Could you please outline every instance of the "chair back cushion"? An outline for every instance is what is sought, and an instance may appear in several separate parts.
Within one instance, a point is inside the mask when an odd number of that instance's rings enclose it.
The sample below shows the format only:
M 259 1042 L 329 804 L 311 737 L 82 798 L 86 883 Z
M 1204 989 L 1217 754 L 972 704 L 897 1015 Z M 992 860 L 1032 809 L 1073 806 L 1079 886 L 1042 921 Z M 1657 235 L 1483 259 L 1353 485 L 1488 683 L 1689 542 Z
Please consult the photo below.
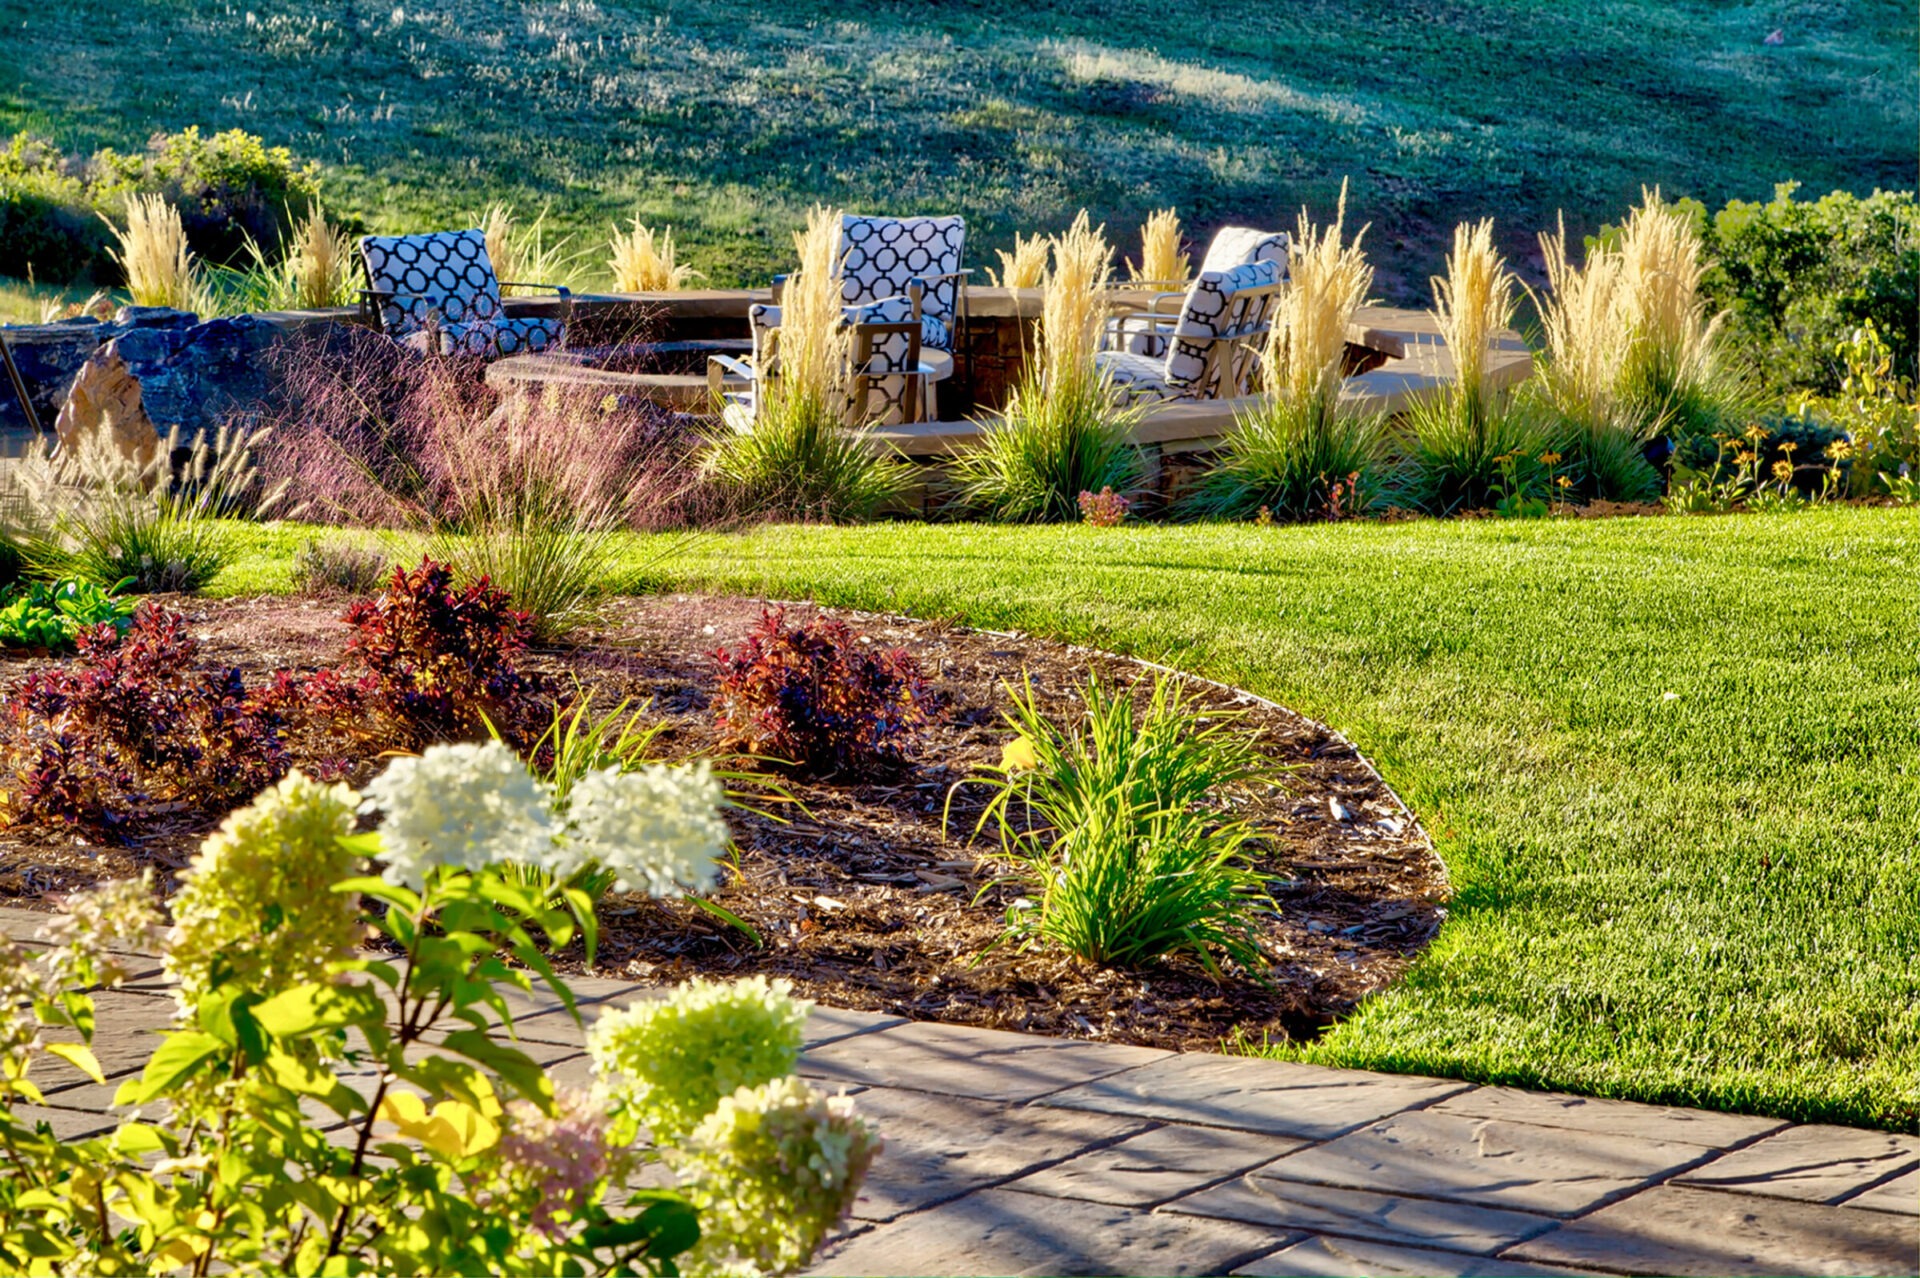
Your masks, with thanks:
M 1227 271 L 1237 266 L 1261 262 L 1277 262 L 1281 268 L 1280 279 L 1287 279 L 1286 265 L 1290 248 L 1290 238 L 1286 232 L 1268 232 L 1249 227 L 1227 226 L 1216 233 L 1205 254 L 1200 269 L 1202 273 Z
M 961 216 L 925 217 L 877 217 L 851 214 L 843 216 L 839 255 L 844 301 L 856 305 L 907 294 L 912 279 L 960 271 L 963 255 L 966 224 Z M 931 280 L 922 299 L 922 313 L 950 331 L 957 314 L 959 279 Z
M 397 295 L 381 302 L 382 329 L 391 336 L 403 337 L 428 325 L 490 323 L 501 317 L 502 305 L 497 277 L 487 252 L 484 233 L 478 229 L 407 236 L 367 236 L 358 241 L 372 290 Z
M 1280 284 L 1283 266 L 1272 259 L 1233 267 L 1225 271 L 1203 271 L 1189 290 L 1174 328 L 1166 366 L 1166 381 L 1177 387 L 1194 387 L 1206 372 L 1209 350 L 1222 344 L 1208 340 L 1232 334 L 1249 337 L 1248 329 L 1264 322 L 1274 294 L 1253 292 Z M 1216 353 L 1220 356 L 1219 367 L 1224 365 L 1230 352 L 1222 346 Z M 1212 387 L 1196 387 L 1202 397 L 1211 393 Z

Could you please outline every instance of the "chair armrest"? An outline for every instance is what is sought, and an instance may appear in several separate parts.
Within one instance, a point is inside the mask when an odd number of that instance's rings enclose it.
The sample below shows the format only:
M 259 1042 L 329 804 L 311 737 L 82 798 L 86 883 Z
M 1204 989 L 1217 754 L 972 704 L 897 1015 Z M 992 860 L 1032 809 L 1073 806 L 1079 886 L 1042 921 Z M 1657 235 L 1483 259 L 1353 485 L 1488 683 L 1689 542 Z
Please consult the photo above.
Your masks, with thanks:
M 710 381 L 725 374 L 730 374 L 747 381 L 757 380 L 757 373 L 752 364 L 731 356 L 721 355 L 708 355 L 708 372 Z
M 952 279 L 962 279 L 975 273 L 974 268 L 965 268 L 950 272 L 938 273 L 929 272 L 914 276 L 912 280 L 924 283 Z
M 526 282 L 501 280 L 496 282 L 501 289 L 510 288 L 543 290 L 553 292 L 564 301 L 570 301 L 572 296 L 570 288 L 566 286 Z

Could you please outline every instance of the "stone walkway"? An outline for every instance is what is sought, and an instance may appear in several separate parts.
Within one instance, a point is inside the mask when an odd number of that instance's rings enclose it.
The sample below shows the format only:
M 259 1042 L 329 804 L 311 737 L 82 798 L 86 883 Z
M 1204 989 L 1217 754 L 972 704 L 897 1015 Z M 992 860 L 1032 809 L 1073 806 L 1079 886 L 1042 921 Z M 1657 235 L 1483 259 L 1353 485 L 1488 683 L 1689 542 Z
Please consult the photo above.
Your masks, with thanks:
M 845 1234 L 815 1265 L 817 1275 L 1050 1274 L 1233 1275 L 1914 1274 L 1920 1271 L 1920 1138 L 1206 1054 L 1183 1054 L 904 1021 L 896 1017 L 818 1008 L 810 1019 L 800 1073 L 824 1086 L 858 1093 L 860 1110 L 880 1123 L 887 1143 Z M 97 1051 L 110 1086 L 35 1075 L 47 1088 L 47 1106 L 26 1109 L 73 1139 L 101 1130 L 116 1079 L 139 1070 L 172 1006 L 153 967 L 122 991 L 99 996 Z M 562 1080 L 583 1083 L 588 1074 L 580 1030 L 554 1005 L 517 1012 L 522 1042 Z M 574 981 L 585 1012 L 649 991 L 617 980 Z M 0 928 L 25 940 L 46 916 L 0 909 Z

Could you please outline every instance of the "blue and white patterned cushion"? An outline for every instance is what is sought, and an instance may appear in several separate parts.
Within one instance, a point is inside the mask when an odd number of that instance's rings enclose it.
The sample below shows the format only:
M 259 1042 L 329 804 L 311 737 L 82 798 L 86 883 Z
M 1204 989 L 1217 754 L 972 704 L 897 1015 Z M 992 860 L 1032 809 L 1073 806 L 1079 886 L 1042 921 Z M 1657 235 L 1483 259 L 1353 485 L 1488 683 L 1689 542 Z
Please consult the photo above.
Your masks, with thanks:
M 1286 269 L 1291 242 L 1287 232 L 1268 232 L 1249 227 L 1227 226 L 1216 233 L 1203 258 L 1200 269 L 1201 273 L 1226 271 L 1236 266 L 1260 262 L 1276 262 L 1281 267 L 1280 280 L 1285 281 L 1288 277 Z
M 922 316 L 938 321 L 938 327 L 923 330 L 923 343 L 944 350 L 951 349 L 951 330 L 958 313 L 959 279 L 933 279 L 927 277 L 957 273 L 962 267 L 966 224 L 961 216 L 927 217 L 879 217 L 850 214 L 843 216 L 838 261 L 844 300 L 852 305 L 906 294 L 915 279 L 927 280 L 922 303 Z
M 381 300 L 381 324 L 386 333 L 419 351 L 482 358 L 544 351 L 559 346 L 565 329 L 561 320 L 538 318 L 509 318 L 504 315 L 497 278 L 487 252 L 483 231 L 472 230 L 397 237 L 366 236 L 359 242 L 372 290 L 395 295 Z
M 1181 391 L 1166 381 L 1165 361 L 1123 350 L 1111 350 L 1095 353 L 1096 367 L 1107 376 L 1124 403 L 1163 401 L 1181 397 Z
M 1212 389 L 1195 385 L 1205 372 L 1209 348 L 1217 343 L 1184 339 L 1211 339 L 1264 322 L 1272 295 L 1242 300 L 1239 293 L 1280 283 L 1283 267 L 1269 259 L 1237 266 L 1225 271 L 1203 271 L 1190 288 L 1172 332 L 1173 342 L 1166 359 L 1165 377 L 1170 386 L 1205 393 Z

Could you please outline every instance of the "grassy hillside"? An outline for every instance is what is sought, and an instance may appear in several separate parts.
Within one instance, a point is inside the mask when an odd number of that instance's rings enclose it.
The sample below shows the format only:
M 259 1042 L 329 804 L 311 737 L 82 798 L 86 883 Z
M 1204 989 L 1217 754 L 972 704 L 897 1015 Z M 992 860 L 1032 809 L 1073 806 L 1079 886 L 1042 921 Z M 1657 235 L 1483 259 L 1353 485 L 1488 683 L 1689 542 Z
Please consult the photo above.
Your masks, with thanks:
M 790 263 L 787 232 L 812 200 L 892 210 L 963 210 L 975 228 L 975 265 L 1018 230 L 1059 229 L 1082 204 L 1128 238 L 1147 209 L 1172 202 L 1200 234 L 1228 219 L 1281 223 L 1303 202 L 1325 210 L 1347 174 L 1390 298 L 1423 297 L 1447 228 L 1463 216 L 1498 215 L 1508 247 L 1522 248 L 1563 207 L 1578 230 L 1618 213 L 1645 183 L 1712 201 L 1764 197 L 1776 181 L 1796 177 L 1815 189 L 1913 185 L 1917 85 L 1914 6 L 1904 0 L 1800 0 L 1794 4 L 1627 0 L 1547 7 L 1525 0 L 1301 0 L 1287 4 L 968 0 L 867 6 L 865 22 L 826 0 L 439 0 L 418 10 L 400 0 L 287 0 L 257 5 L 165 0 L 69 5 L 0 0 L 0 131 L 32 127 L 76 149 L 137 145 L 155 128 L 240 126 L 326 162 L 336 203 L 381 230 L 465 223 L 490 197 L 552 207 L 557 224 L 580 233 L 596 275 L 606 225 L 633 212 L 675 224 L 714 283 L 758 280 Z

